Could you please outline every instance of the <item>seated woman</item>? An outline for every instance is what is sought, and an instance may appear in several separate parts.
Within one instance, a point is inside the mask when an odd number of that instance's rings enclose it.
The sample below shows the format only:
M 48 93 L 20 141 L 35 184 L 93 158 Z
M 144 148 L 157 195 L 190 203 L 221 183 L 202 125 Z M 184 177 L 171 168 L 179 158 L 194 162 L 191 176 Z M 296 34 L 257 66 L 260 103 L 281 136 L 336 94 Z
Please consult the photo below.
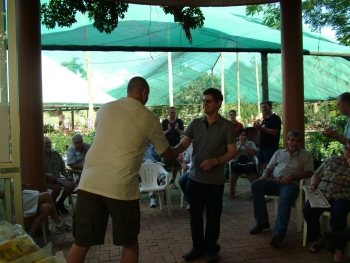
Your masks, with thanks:
M 237 154 L 235 158 L 231 163 L 230 186 L 230 197 L 231 199 L 235 198 L 235 186 L 237 181 L 240 174 L 245 173 L 251 183 L 257 179 L 257 174 L 256 165 L 254 162 L 254 156 L 256 156 L 257 152 L 256 146 L 255 146 L 254 142 L 247 140 L 248 130 L 244 129 L 240 129 L 238 135 L 239 140 L 236 142 L 236 146 Z
M 314 193 L 315 189 L 319 189 L 328 201 L 331 206 L 330 208 L 311 208 L 309 201 L 307 201 L 304 207 L 304 218 L 307 223 L 307 240 L 313 244 L 308 248 L 311 253 L 316 253 L 325 246 L 325 242 L 321 236 L 320 217 L 324 211 L 330 211 L 331 220 L 330 221 L 332 232 L 338 232 L 346 229 L 347 223 L 347 216 L 350 211 L 350 144 L 348 143 L 345 148 L 344 156 L 332 156 L 325 160 L 319 168 L 315 172 L 311 179 L 310 188 Z M 345 246 L 346 245 L 336 246 L 329 245 L 328 248 L 334 255 L 334 262 L 342 262 Z

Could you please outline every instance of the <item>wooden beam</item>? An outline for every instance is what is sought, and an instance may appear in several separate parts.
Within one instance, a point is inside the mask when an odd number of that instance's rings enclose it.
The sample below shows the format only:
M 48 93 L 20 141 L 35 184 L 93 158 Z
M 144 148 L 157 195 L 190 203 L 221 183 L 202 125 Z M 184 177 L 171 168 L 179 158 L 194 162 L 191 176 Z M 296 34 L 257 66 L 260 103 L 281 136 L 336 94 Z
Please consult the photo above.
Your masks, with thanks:
M 177 6 L 198 6 L 202 7 L 217 6 L 240 6 L 258 4 L 272 3 L 279 2 L 278 0 L 223 0 L 200 0 L 202 1 L 196 0 L 175 0 L 177 1 L 171 0 L 118 0 L 118 2 L 125 2 L 135 4 L 154 5 Z M 117 0 L 114 1 L 117 2 Z

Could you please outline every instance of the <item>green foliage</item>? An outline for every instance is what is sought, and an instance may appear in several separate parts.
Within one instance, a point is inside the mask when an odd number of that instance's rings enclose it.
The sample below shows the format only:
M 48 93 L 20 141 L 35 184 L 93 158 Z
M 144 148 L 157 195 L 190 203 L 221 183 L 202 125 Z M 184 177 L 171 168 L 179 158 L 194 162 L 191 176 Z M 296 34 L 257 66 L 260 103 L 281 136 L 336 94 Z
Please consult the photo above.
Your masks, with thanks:
M 71 146 L 72 142 L 71 138 L 76 133 L 71 131 L 67 133 L 69 134 L 65 134 L 61 132 L 52 132 L 46 135 L 51 139 L 52 145 L 52 149 L 58 151 L 61 155 L 66 153 L 66 145 Z M 95 131 L 89 131 L 86 133 L 79 133 L 82 135 L 84 142 L 91 144 L 93 143 L 95 134 Z
M 343 153 L 343 145 L 336 141 L 330 139 L 322 135 L 322 132 L 318 131 L 314 132 L 311 132 L 306 134 L 305 143 L 306 147 L 305 148 L 312 153 L 314 160 L 322 161 L 323 160 L 328 157 L 332 155 L 338 155 Z
M 87 74 L 84 68 L 82 63 L 80 63 L 76 62 L 80 59 L 77 57 L 73 57 L 71 61 L 67 62 L 62 62 L 61 65 L 67 68 L 72 72 L 76 74 L 81 76 L 81 78 L 86 79 L 87 79 Z
M 183 28 L 185 32 L 185 34 L 190 43 L 192 44 L 192 37 L 190 31 L 190 29 L 196 29 L 197 27 L 201 28 L 204 24 L 205 19 L 201 10 L 199 7 L 195 7 L 171 6 L 162 6 L 160 7 L 164 10 L 165 14 L 172 14 L 174 17 L 174 22 L 176 22 L 180 24 Z
M 81 12 L 83 14 L 87 13 L 89 18 L 94 21 L 93 26 L 101 32 L 109 33 L 113 32 L 118 25 L 118 20 L 124 18 L 129 6 L 129 3 L 109 1 L 81 0 L 49 0 L 49 4 L 45 3 L 41 5 L 42 22 L 47 28 L 52 29 L 56 27 L 69 27 L 77 22 L 75 18 L 77 12 Z M 181 25 L 189 42 L 192 43 L 192 37 L 189 29 L 195 29 L 204 25 L 204 21 L 205 19 L 200 8 L 196 7 L 166 6 L 162 6 L 162 8 L 166 14 L 172 14 L 174 17 L 174 21 Z
M 44 133 L 46 134 L 54 131 L 54 129 L 52 125 L 48 124 L 44 124 L 43 129 L 44 129 Z
M 63 27 L 68 27 L 77 22 L 75 18 L 77 12 L 81 12 L 83 14 L 87 13 L 90 19 L 94 20 L 93 26 L 101 32 L 110 33 L 118 26 L 118 18 L 124 19 L 124 14 L 128 8 L 128 4 L 121 2 L 104 1 L 86 0 L 50 0 L 48 4 L 47 3 L 41 4 L 42 22 L 47 28 L 55 28 L 56 26 Z
M 312 30 L 318 32 L 324 27 L 331 27 L 336 33 L 337 40 L 342 44 L 348 46 L 350 43 L 350 27 L 349 23 L 350 15 L 350 0 L 303 0 L 302 2 L 303 16 L 304 22 L 310 26 Z M 247 6 L 246 10 L 246 14 L 252 16 L 260 14 L 258 13 L 263 13 L 263 23 L 272 28 L 280 28 L 280 5 L 275 3 L 274 4 L 258 5 Z
M 280 8 L 279 4 L 273 3 L 274 4 L 258 5 L 250 5 L 246 7 L 246 15 L 249 16 L 259 15 L 262 12 L 264 14 L 263 19 L 263 24 L 275 29 L 280 29 Z

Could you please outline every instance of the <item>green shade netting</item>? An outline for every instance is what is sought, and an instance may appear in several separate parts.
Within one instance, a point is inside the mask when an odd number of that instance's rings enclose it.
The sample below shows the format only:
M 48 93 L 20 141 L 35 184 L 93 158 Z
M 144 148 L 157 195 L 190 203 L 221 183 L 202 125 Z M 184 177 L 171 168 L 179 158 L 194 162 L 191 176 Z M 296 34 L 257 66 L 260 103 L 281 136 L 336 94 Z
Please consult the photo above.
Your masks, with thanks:
M 49 30 L 42 26 L 42 49 L 55 51 L 43 51 L 47 56 L 59 63 L 71 61 L 73 57 L 79 57 L 80 61 L 85 65 L 85 54 L 76 50 L 91 50 L 91 65 L 94 87 L 106 92 L 117 99 L 126 95 L 126 84 L 131 77 L 139 75 L 145 77 L 150 84 L 151 92 L 148 105 L 169 105 L 169 84 L 168 53 L 158 51 L 171 51 L 173 93 L 175 105 L 190 103 L 175 94 L 186 92 L 185 86 L 197 78 L 212 71 L 217 78 L 221 79 L 221 73 L 222 61 L 220 57 L 220 52 L 224 52 L 224 77 L 225 99 L 227 103 L 236 103 L 238 97 L 237 86 L 237 64 L 235 51 L 239 51 L 240 100 L 257 103 L 257 85 L 261 99 L 261 62 L 260 53 L 257 53 L 258 68 L 255 67 L 255 52 L 268 52 L 268 79 L 270 100 L 282 102 L 282 79 L 281 58 L 280 54 L 273 54 L 280 51 L 280 31 L 263 26 L 261 18 L 253 18 L 244 16 L 244 7 L 221 7 L 202 8 L 205 18 L 204 27 L 192 30 L 193 44 L 189 43 L 179 25 L 173 22 L 173 17 L 165 14 L 159 7 L 151 6 L 131 5 L 124 19 L 119 21 L 119 25 L 112 34 L 99 33 L 92 25 L 87 16 L 77 15 L 78 23 L 69 28 L 60 28 Z M 350 47 L 340 45 L 320 36 L 305 30 L 303 34 L 304 55 L 309 53 L 335 56 L 304 56 L 304 95 L 305 101 L 315 101 L 333 99 L 339 94 L 349 90 L 350 65 L 348 61 L 340 56 L 350 56 Z M 149 52 L 129 52 L 146 50 Z M 258 80 L 255 78 L 258 71 Z
M 156 6 L 134 5 L 129 5 L 129 9 L 123 20 L 119 20 L 118 27 L 110 34 L 101 33 L 93 27 L 88 17 L 80 14 L 76 16 L 77 22 L 70 28 L 62 28 L 48 29 L 42 25 L 42 49 L 47 50 L 86 50 L 113 51 L 127 50 L 132 51 L 149 50 L 168 51 L 182 49 L 187 51 L 212 50 L 228 51 L 234 49 L 241 51 L 258 51 L 279 52 L 281 45 L 280 31 L 262 25 L 262 20 L 258 18 L 245 17 L 245 7 L 203 7 L 202 10 L 205 17 L 204 27 L 191 30 L 193 45 L 186 39 L 180 25 L 174 23 L 172 15 L 165 15 L 162 9 Z M 303 39 L 305 52 L 338 52 L 350 54 L 350 48 L 336 44 L 317 34 L 310 33 L 305 30 Z

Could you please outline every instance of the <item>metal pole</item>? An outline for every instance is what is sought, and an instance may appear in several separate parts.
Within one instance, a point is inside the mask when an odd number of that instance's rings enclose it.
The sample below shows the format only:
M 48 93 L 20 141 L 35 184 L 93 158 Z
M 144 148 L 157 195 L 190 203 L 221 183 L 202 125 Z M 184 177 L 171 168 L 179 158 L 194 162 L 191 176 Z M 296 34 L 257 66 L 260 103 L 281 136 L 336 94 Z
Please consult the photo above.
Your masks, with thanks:
M 223 97 L 223 99 L 221 107 L 222 115 L 224 115 L 225 111 L 225 96 L 224 79 L 224 54 L 222 51 L 221 56 L 221 90 Z
M 172 69 L 172 61 L 171 52 L 168 52 L 168 63 L 169 85 L 169 104 L 170 106 L 174 106 L 173 99 L 173 86 Z
M 259 80 L 258 64 L 257 57 L 257 53 L 254 53 L 255 60 L 256 76 L 256 80 L 257 96 L 257 103 L 258 115 L 260 118 L 260 97 Z

